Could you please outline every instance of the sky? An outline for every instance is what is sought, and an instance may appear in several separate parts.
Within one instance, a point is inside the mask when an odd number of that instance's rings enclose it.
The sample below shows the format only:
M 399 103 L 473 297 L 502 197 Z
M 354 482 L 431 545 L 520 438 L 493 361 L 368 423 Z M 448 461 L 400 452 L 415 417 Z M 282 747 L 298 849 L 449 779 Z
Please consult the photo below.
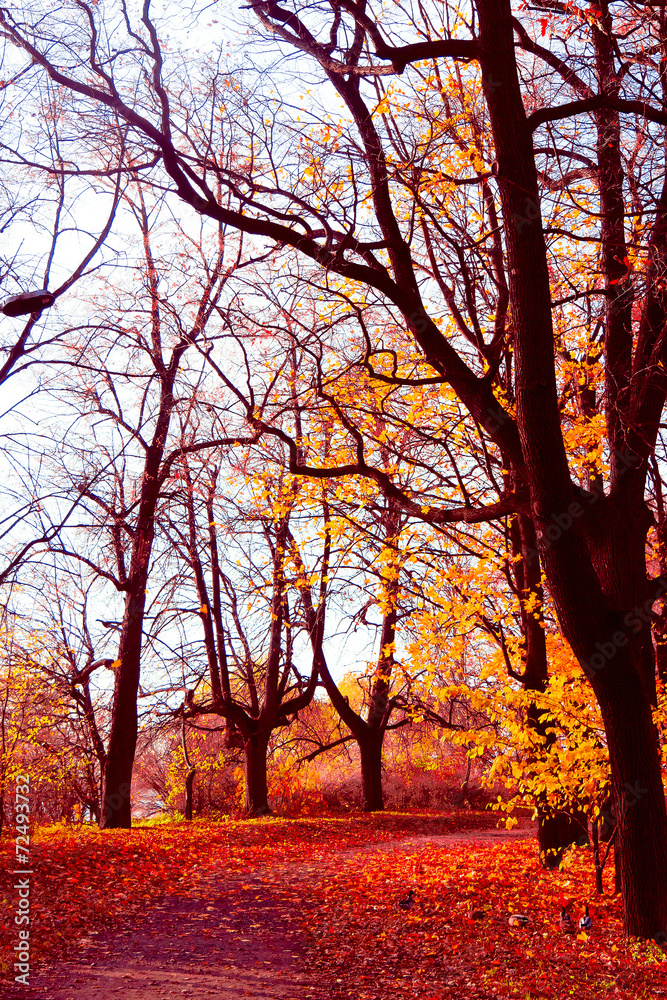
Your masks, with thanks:
M 265 93 L 277 86 L 283 108 L 292 106 L 294 115 L 318 119 L 329 112 L 335 117 L 341 104 L 331 87 L 320 88 L 315 96 L 292 72 L 293 60 L 282 60 L 275 39 L 258 43 L 252 29 L 253 15 L 240 4 L 202 4 L 193 13 L 181 3 L 154 4 L 152 8 L 164 51 L 185 46 L 192 57 L 223 56 L 223 62 L 248 81 L 258 74 Z M 48 338 L 54 330 L 87 323 L 100 304 L 104 280 L 128 275 L 134 252 L 129 215 L 119 211 L 113 232 L 93 263 L 95 274 L 65 293 L 54 308 L 42 316 L 40 335 Z M 49 288 L 57 287 L 71 274 L 105 224 L 112 199 L 112 184 L 103 182 L 91 187 L 75 178 L 68 182 L 67 209 L 60 218 L 61 231 L 50 267 Z M 74 435 L 71 412 L 57 392 L 33 397 L 32 393 L 43 378 L 50 379 L 49 369 L 35 367 L 12 378 L 3 388 L 6 409 L 1 424 L 4 433 L 16 436 L 40 424 L 45 429 L 62 427 L 63 434 Z M 50 197 L 50 212 L 12 224 L 11 235 L 16 255 L 14 269 L 18 283 L 3 275 L 2 287 L 5 292 L 42 284 L 58 190 L 52 184 L 44 189 L 42 177 L 33 178 L 35 193 Z M 336 636 L 327 642 L 327 655 L 336 678 L 378 654 L 376 628 L 360 628 L 344 634 L 345 620 L 333 618 L 331 632 Z M 120 615 L 120 602 L 102 589 L 90 619 L 117 620 Z M 124 43 L 118 32 L 119 4 L 112 2 L 95 7 L 113 11 L 111 22 L 117 26 L 109 38 L 112 50 Z M 172 198 L 170 208 L 177 221 L 189 227 L 199 223 L 188 209 Z M 9 343 L 21 327 L 21 321 L 2 319 L 2 342 Z M 113 637 L 99 631 L 100 656 L 113 654 Z M 61 20 L 68 7 L 53 3 L 27 8 L 36 13 L 48 6 Z M 16 483 L 16 464 L 6 463 L 0 469 L 9 483 Z M 32 113 L 19 122 L 26 140 L 35 124 Z M 62 358 L 61 348 L 56 344 L 48 353 Z M 299 655 L 309 661 L 309 651 L 303 647 Z M 312 82 L 320 78 L 313 67 Z M 16 537 L 25 537 L 26 528 Z

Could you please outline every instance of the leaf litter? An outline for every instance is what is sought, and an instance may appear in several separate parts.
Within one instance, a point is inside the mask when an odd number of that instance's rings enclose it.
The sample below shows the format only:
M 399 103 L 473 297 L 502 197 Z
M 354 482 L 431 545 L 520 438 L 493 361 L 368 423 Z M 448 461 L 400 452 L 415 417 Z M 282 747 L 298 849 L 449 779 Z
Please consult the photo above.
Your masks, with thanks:
M 201 879 L 213 877 L 247 899 L 244 925 L 231 931 L 223 920 L 215 921 L 214 937 L 232 933 L 249 945 L 268 917 L 267 900 L 301 943 L 290 950 L 304 960 L 331 1000 L 443 1000 L 459 993 L 473 1000 L 549 1000 L 577 994 L 593 1000 L 610 997 L 632 1000 L 667 997 L 667 964 L 663 950 L 651 942 L 623 938 L 620 897 L 613 895 L 613 860 L 605 872 L 605 895 L 595 895 L 591 849 L 572 849 L 560 870 L 548 871 L 540 866 L 534 837 L 483 836 L 496 821 L 490 814 L 388 814 L 295 820 L 274 819 L 171 824 L 120 831 L 49 829 L 36 831 L 33 846 L 31 968 L 63 958 L 107 928 L 126 926 L 165 897 L 181 897 L 195 903 L 202 898 Z M 9 979 L 14 934 L 11 842 L 0 847 L 5 865 L 0 894 L 2 976 Z M 560 893 L 569 898 L 576 921 L 587 904 L 594 922 L 591 932 L 565 936 L 558 927 Z M 530 917 L 527 928 L 510 928 L 507 918 L 518 911 Z M 407 911 L 397 905 L 411 888 L 415 904 Z M 470 920 L 471 903 L 485 912 L 482 920 Z M 212 916 L 210 904 L 195 919 Z

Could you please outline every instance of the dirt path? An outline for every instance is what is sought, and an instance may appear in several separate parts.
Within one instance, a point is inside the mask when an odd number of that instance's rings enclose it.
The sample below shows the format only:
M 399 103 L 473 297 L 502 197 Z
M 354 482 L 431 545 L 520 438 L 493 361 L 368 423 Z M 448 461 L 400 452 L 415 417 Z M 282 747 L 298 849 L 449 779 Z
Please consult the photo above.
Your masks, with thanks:
M 76 955 L 30 978 L 30 987 L 12 990 L 6 1000 L 33 997 L 43 1000 L 101 1000 L 120 997 L 129 1000 L 169 1000 L 173 997 L 216 998 L 223 1000 L 320 1000 L 322 983 L 315 985 L 302 971 L 307 962 L 303 947 L 288 917 L 272 899 L 259 877 L 246 877 L 242 882 L 227 882 L 214 870 L 200 874 L 187 897 L 167 896 L 129 926 L 80 939 Z
M 335 993 L 335 985 L 308 974 L 308 956 L 298 930 L 298 914 L 292 914 L 267 887 L 271 873 L 258 871 L 241 880 L 229 881 L 215 861 L 205 869 L 198 869 L 186 895 L 169 895 L 151 907 L 143 917 L 122 928 L 82 938 L 71 958 L 32 976 L 30 986 L 13 989 L 3 995 L 3 1000 L 113 1000 L 169 1000 L 173 997 L 230 1000 L 325 1000 Z M 315 867 L 319 875 L 338 866 L 342 860 L 374 853 L 412 852 L 431 844 L 438 846 L 469 844 L 475 846 L 532 836 L 530 829 L 508 831 L 492 829 L 416 835 L 399 840 L 376 843 L 333 854 L 324 867 L 320 861 Z M 293 878 L 307 873 L 311 866 L 306 860 L 293 868 Z

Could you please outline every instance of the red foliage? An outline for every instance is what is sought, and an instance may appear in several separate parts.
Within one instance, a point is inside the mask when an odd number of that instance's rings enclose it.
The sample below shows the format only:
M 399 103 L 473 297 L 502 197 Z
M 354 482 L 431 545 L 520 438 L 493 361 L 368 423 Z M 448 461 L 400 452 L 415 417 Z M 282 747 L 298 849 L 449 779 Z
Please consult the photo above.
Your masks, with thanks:
M 386 814 L 333 819 L 287 820 L 182 824 L 114 832 L 46 830 L 35 835 L 31 904 L 33 916 L 32 958 L 34 972 L 44 960 L 65 955 L 84 933 L 132 917 L 164 893 L 193 894 L 193 878 L 204 869 L 215 869 L 231 883 L 259 877 L 288 913 L 297 914 L 312 955 L 311 963 L 325 981 L 337 983 L 331 999 L 368 1000 L 464 996 L 475 1000 L 497 996 L 507 1000 L 547 1000 L 576 994 L 593 1000 L 611 995 L 628 1000 L 667 996 L 667 964 L 657 945 L 622 939 L 619 898 L 592 896 L 592 851 L 579 849 L 560 872 L 541 869 L 533 839 L 499 841 L 474 832 L 492 827 L 490 815 Z M 565 936 L 558 930 L 561 892 L 570 900 L 576 920 L 588 903 L 595 923 L 589 935 Z M 14 940 L 12 875 L 5 875 L 2 896 L 2 943 L 5 974 Z M 518 910 L 530 916 L 528 928 L 510 929 L 507 917 Z M 415 890 L 415 905 L 407 912 L 396 905 L 409 887 Z M 13 869 L 13 844 L 5 843 L 2 850 L 5 871 Z M 468 916 L 472 899 L 487 915 L 474 923 Z

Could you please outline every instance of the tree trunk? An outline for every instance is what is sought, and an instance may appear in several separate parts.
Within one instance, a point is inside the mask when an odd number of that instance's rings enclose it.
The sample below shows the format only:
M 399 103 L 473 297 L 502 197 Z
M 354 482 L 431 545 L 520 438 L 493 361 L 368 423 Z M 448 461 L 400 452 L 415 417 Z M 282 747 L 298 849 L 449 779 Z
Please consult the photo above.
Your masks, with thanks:
M 615 817 L 617 824 L 615 851 L 618 861 L 623 902 L 624 925 L 628 933 L 643 937 L 651 937 L 667 929 L 667 815 L 656 735 L 652 720 L 651 705 L 638 679 L 634 685 L 627 684 L 614 690 L 605 685 L 598 696 L 608 738 L 611 765 Z
M 193 790 L 194 780 L 196 773 L 196 769 L 192 768 L 186 773 L 185 784 L 185 801 L 184 816 L 186 821 L 192 821 L 193 815 Z
M 148 573 L 149 547 L 144 566 L 140 570 L 141 575 L 139 591 L 129 595 L 122 627 L 119 655 L 120 663 L 116 671 L 111 727 L 103 776 L 103 792 L 100 823 L 101 829 L 131 828 L 131 783 L 138 728 L 137 700 L 139 684 L 146 582 Z
M 588 843 L 585 814 L 579 812 L 573 813 L 559 812 L 555 814 L 538 807 L 538 842 L 543 865 L 548 868 L 557 868 L 562 859 L 564 850 L 571 845 Z
M 268 735 L 253 733 L 247 739 L 244 746 L 245 760 L 245 794 L 244 811 L 247 816 L 259 816 L 272 814 L 268 802 L 267 757 Z
M 534 611 L 525 611 L 528 600 L 534 608 L 533 598 L 537 598 L 539 609 L 544 605 L 544 595 L 541 580 L 541 569 L 534 526 L 530 518 L 519 514 L 510 524 L 510 535 L 513 555 L 522 557 L 512 561 L 512 570 L 519 599 L 523 638 L 523 674 L 521 678 L 525 690 L 544 694 L 548 681 L 548 662 L 544 626 L 541 613 L 537 616 Z M 576 821 L 576 814 L 552 813 L 544 803 L 538 803 L 538 843 L 542 863 L 547 867 L 558 867 L 565 848 L 580 841 L 582 834 L 587 829 L 585 817 L 582 824 Z M 525 725 L 546 741 L 547 748 L 556 741 L 555 733 L 549 732 L 550 724 L 542 716 L 534 702 L 530 704 Z
M 578 614 L 572 605 L 566 610 L 559 596 L 554 597 L 567 636 L 589 676 L 602 713 L 608 744 L 612 783 L 612 819 L 616 822 L 615 849 L 623 901 L 624 928 L 626 933 L 648 938 L 667 931 L 667 817 L 657 734 L 651 714 L 656 701 L 655 662 L 650 626 L 652 606 L 665 584 L 646 586 L 645 539 L 650 517 L 639 498 L 632 507 L 611 497 L 597 500 L 597 536 L 588 541 L 606 605 L 597 615 L 590 615 L 567 635 Z
M 517 422 L 539 553 L 562 631 L 590 679 L 604 719 L 610 757 L 626 934 L 648 937 L 667 931 L 667 818 L 656 735 L 651 718 L 651 703 L 655 696 L 655 667 L 649 632 L 639 616 L 645 608 L 647 622 L 655 596 L 648 600 L 644 538 L 652 519 L 644 501 L 646 457 L 655 440 L 664 397 L 647 359 L 664 326 L 664 309 L 657 290 L 650 289 L 638 333 L 639 374 L 649 369 L 624 396 L 632 353 L 632 335 L 621 342 L 618 324 L 607 309 L 605 405 L 611 459 L 610 496 L 577 490 L 572 483 L 562 433 L 554 364 L 550 285 L 531 130 L 526 117 L 517 72 L 510 0 L 475 0 L 479 18 L 480 66 L 495 146 L 496 168 L 503 210 L 512 307 L 515 356 Z M 662 195 L 651 243 L 655 266 L 662 266 L 667 240 L 667 188 Z M 639 398 L 643 409 L 630 415 L 626 407 Z
M 369 812 L 383 811 L 384 807 L 382 783 L 382 753 L 383 733 L 368 729 L 362 735 L 357 737 L 361 758 L 363 810 Z

